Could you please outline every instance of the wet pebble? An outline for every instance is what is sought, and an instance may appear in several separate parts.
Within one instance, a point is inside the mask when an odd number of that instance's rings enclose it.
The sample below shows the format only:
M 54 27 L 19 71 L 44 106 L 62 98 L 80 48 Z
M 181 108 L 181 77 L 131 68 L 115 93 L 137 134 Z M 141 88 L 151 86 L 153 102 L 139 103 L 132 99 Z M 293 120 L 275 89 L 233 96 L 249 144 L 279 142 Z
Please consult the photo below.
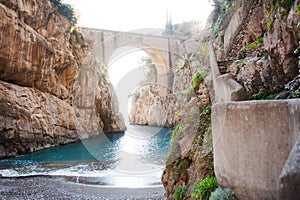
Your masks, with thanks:
M 144 199 L 151 200 L 159 200 L 163 199 L 164 191 L 162 187 L 146 188 L 135 189 L 115 188 L 107 188 L 83 185 L 66 182 L 62 179 L 58 178 L 34 177 L 30 178 L 0 178 L 0 200 L 18 200 L 22 199 L 27 200 L 61 200 L 59 199 L 70 200 L 78 199 L 87 200 L 140 200 Z

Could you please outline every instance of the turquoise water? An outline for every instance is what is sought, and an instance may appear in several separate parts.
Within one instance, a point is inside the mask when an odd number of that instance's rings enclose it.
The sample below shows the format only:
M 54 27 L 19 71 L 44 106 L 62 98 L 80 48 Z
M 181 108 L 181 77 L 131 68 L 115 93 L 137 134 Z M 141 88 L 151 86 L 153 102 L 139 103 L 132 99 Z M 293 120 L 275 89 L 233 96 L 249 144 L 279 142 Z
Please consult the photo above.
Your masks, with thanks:
M 133 125 L 128 127 L 127 131 L 124 133 L 109 135 L 102 135 L 76 143 L 66 145 L 41 151 L 11 159 L 0 161 L 0 173 L 2 177 L 17 177 L 40 176 L 58 176 L 63 177 L 67 180 L 81 183 L 121 187 L 143 187 L 156 185 L 160 184 L 161 175 L 164 167 L 165 156 L 168 150 L 171 133 L 170 129 L 159 127 Z

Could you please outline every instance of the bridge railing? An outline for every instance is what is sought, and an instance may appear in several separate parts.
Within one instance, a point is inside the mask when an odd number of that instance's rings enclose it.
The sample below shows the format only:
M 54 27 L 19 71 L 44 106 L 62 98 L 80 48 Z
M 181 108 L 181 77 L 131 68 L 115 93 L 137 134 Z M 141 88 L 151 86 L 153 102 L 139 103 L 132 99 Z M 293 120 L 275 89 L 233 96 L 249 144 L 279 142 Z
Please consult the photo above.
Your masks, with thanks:
M 140 32 L 131 32 L 119 31 L 104 29 L 94 28 L 82 27 L 78 27 L 79 30 L 83 30 L 83 29 L 87 30 L 103 32 L 110 32 L 114 34 L 128 34 L 137 36 L 141 35 L 149 37 L 161 38 L 183 40 L 187 39 L 187 37 L 186 36 L 176 35 L 158 35 L 146 33 Z M 146 29 L 138 29 L 135 31 L 144 30 L 148 30 Z M 151 30 L 150 28 L 149 30 Z

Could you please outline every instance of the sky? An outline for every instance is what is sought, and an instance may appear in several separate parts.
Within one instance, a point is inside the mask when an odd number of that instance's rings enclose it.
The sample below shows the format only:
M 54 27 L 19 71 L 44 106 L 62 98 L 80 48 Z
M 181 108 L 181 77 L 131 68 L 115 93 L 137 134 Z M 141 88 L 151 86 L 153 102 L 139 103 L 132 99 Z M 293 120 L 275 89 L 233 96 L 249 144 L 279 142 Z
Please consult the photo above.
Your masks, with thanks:
M 142 69 L 138 70 L 138 71 L 133 69 L 137 68 L 141 68 L 142 67 L 140 62 L 142 57 L 146 57 L 147 55 L 145 52 L 139 49 L 131 47 L 122 47 L 118 49 L 113 53 L 112 58 L 116 58 L 110 60 L 108 68 L 109 68 L 109 74 L 111 83 L 115 86 L 117 86 L 119 82 L 122 78 L 125 78 L 126 73 L 130 73 L 134 70 L 136 74 L 135 80 L 131 79 L 133 78 L 132 76 L 130 80 L 136 82 L 137 87 L 137 83 L 143 80 L 145 74 Z M 118 55 L 126 55 L 124 56 L 118 57 L 120 56 Z M 118 73 L 113 73 L 116 72 Z
M 198 20 L 204 23 L 211 10 L 212 10 L 210 0 L 186 0 L 184 1 L 176 0 L 108 0 L 104 1 L 96 0 L 63 0 L 64 3 L 71 4 L 79 14 L 80 16 L 78 25 L 86 27 L 122 31 L 130 31 L 138 29 L 151 28 L 164 28 L 166 23 L 167 10 L 172 16 L 172 20 L 173 24 L 177 23 L 181 23 L 185 21 Z

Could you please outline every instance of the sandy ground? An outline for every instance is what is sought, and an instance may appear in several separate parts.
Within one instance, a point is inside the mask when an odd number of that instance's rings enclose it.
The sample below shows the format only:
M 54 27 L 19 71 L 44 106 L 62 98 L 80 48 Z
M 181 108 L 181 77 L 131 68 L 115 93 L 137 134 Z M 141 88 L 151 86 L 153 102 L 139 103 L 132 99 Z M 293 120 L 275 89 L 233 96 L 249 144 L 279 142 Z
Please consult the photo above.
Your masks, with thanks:
M 0 178 L 0 199 L 11 200 L 46 200 L 51 199 L 55 200 L 62 199 L 71 199 L 94 200 L 92 199 L 101 200 L 132 200 L 139 200 L 143 199 L 148 200 L 159 200 L 163 199 L 164 191 L 162 186 L 143 188 L 134 189 L 128 188 L 122 188 L 104 187 L 88 185 L 78 184 L 70 182 L 66 182 L 63 178 L 32 177 L 31 177 L 29 178 Z

